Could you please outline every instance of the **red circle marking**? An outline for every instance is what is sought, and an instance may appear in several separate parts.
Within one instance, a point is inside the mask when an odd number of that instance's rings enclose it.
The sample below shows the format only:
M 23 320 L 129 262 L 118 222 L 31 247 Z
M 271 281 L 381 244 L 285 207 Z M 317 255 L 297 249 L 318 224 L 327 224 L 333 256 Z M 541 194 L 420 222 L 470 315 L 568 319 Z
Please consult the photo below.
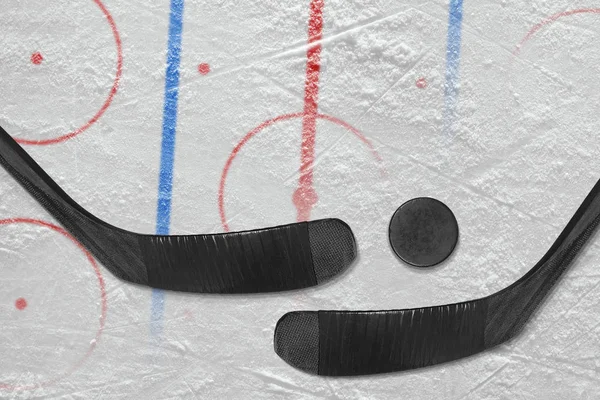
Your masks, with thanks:
M 23 297 L 19 298 L 15 301 L 15 307 L 19 310 L 24 310 L 27 306 L 27 302 Z
M 218 206 L 222 225 L 227 233 L 231 230 L 227 222 L 224 203 L 225 189 L 226 182 L 230 167 L 238 154 L 247 142 L 263 130 L 279 122 L 301 118 L 305 115 L 304 111 L 299 113 L 285 114 L 266 121 L 255 128 L 245 135 L 239 143 L 235 146 L 227 160 L 221 175 L 218 196 Z M 383 160 L 372 144 L 369 139 L 364 136 L 360 131 L 346 122 L 338 118 L 323 114 L 317 114 L 315 118 L 325 120 L 341 126 L 351 132 L 365 144 L 373 154 L 378 162 L 382 162 Z
M 200 63 L 198 67 L 198 72 L 202 75 L 207 75 L 209 72 L 210 74 L 210 65 L 206 63 Z
M 44 59 L 41 53 L 37 52 L 36 52 L 32 54 L 30 59 L 33 64 L 36 65 L 40 65 Z
M 517 56 L 526 42 L 544 27 L 554 22 L 563 17 L 572 16 L 572 15 L 589 13 L 596 14 L 600 14 L 600 8 L 590 8 L 586 9 L 578 9 L 561 12 L 553 15 L 545 19 L 541 22 L 535 25 L 526 35 L 516 47 L 512 54 L 515 56 Z
M 110 25 L 117 48 L 117 62 L 115 78 L 111 89 L 108 96 L 99 110 L 83 125 L 71 132 L 55 138 L 38 140 L 18 138 L 14 140 L 21 144 L 36 145 L 47 145 L 60 143 L 68 140 L 84 132 L 99 120 L 110 106 L 117 91 L 122 74 L 123 60 L 121 39 L 115 22 L 112 16 L 101 0 L 92 0 L 100 9 Z
M 52 385 L 71 374 L 83 364 L 87 360 L 94 350 L 100 338 L 104 328 L 107 310 L 107 298 L 104 280 L 100 270 L 95 260 L 92 256 L 75 238 L 62 228 L 51 223 L 35 219 L 23 218 L 15 218 L 11 219 L 4 219 L 0 220 L 0 226 L 21 223 L 36 225 L 48 228 L 62 235 L 68 239 L 82 251 L 90 263 L 94 271 L 97 278 L 101 294 L 101 313 L 99 321 L 99 328 L 87 351 L 79 361 L 73 365 L 66 371 L 60 375 L 50 380 L 31 385 L 19 386 L 10 384 L 0 383 L 0 389 L 13 390 L 31 390 Z M 18 299 L 16 305 L 18 309 L 20 300 L 26 303 L 25 299 Z
M 416 81 L 416 87 L 420 89 L 425 89 L 428 85 L 428 84 L 425 78 L 423 76 Z

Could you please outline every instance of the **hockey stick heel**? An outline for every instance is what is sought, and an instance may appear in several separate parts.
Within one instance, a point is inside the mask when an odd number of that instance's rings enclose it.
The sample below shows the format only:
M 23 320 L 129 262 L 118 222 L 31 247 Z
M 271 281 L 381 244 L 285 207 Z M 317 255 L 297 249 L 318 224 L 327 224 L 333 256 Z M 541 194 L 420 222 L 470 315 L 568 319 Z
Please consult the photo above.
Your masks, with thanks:
M 600 180 L 594 187 L 548 252 L 529 272 L 516 282 L 503 290 L 484 298 L 454 304 L 414 309 L 379 311 L 343 311 L 295 312 L 284 315 L 277 324 L 274 341 L 277 354 L 289 364 L 308 373 L 331 376 L 363 375 L 408 370 L 455 360 L 475 354 L 505 342 L 518 335 L 541 303 L 595 231 L 600 222 Z

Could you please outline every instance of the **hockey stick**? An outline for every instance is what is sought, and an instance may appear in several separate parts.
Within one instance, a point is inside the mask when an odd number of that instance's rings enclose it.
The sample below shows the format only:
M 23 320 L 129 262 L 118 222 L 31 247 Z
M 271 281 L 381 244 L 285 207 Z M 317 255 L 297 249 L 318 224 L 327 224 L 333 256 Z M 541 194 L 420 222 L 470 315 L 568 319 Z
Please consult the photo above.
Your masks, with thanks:
M 265 229 L 224 234 L 175 236 L 142 235 L 117 228 L 99 219 L 84 209 L 64 192 L 4 129 L 0 128 L 0 164 L 55 218 L 112 273 L 123 280 L 156 288 L 179 291 L 207 293 L 247 293 L 281 291 L 311 287 L 328 280 L 346 268 L 356 257 L 355 240 L 350 228 L 341 220 L 331 219 L 300 223 Z
M 449 305 L 400 310 L 359 312 L 347 311 L 293 312 L 283 316 L 276 325 L 274 343 L 276 353 L 289 364 L 310 373 L 328 376 L 343 376 L 373 374 L 413 369 L 455 360 L 478 353 L 507 341 L 519 333 L 539 305 L 590 237 L 600 221 L 600 180 L 592 190 L 548 252 L 527 274 L 510 286 L 485 298 Z

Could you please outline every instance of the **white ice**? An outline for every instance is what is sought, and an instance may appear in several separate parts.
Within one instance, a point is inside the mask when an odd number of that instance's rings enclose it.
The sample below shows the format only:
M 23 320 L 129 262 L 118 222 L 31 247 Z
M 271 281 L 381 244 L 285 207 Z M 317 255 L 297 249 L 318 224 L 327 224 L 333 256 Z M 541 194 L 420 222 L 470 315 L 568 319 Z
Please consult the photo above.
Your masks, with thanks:
M 348 222 L 356 233 L 360 256 L 348 272 L 322 287 L 290 293 L 243 296 L 165 294 L 162 328 L 152 325 L 152 290 L 120 282 L 98 264 L 105 287 L 106 312 L 103 316 L 101 283 L 89 259 L 71 240 L 48 228 L 23 222 L 0 226 L 0 398 L 123 399 L 313 399 L 597 399 L 600 393 L 600 245 L 593 239 L 519 338 L 485 353 L 464 360 L 420 370 L 377 376 L 337 379 L 310 376 L 287 365 L 273 352 L 273 329 L 280 315 L 292 310 L 411 308 L 465 300 L 493 293 L 518 279 L 544 254 L 600 176 L 600 78 L 600 13 L 569 14 L 541 27 L 514 56 L 517 45 L 535 25 L 556 14 L 600 5 L 580 0 L 465 1 L 456 120 L 449 134 L 444 132 L 448 5 L 447 1 L 379 0 L 325 0 L 319 111 L 350 123 L 371 141 L 382 162 L 351 131 L 325 120 L 317 121 L 314 184 L 319 197 L 311 218 L 338 217 Z M 185 0 L 171 227 L 172 234 L 223 232 L 217 199 L 221 174 L 231 151 L 246 134 L 270 118 L 303 111 L 310 0 Z M 123 70 L 115 97 L 105 113 L 80 135 L 58 144 L 24 147 L 77 202 L 112 225 L 142 233 L 155 233 L 170 1 L 101 0 L 115 22 L 122 40 Z M 118 48 L 98 0 L 66 1 L 4 0 L 0 1 L 0 124 L 16 138 L 38 140 L 58 137 L 80 128 L 101 108 L 114 83 Z M 227 180 L 224 207 L 230 228 L 238 230 L 295 222 L 297 211 L 291 199 L 298 186 L 302 122 L 297 118 L 272 125 L 247 142 L 234 161 Z M 460 243 L 451 259 L 438 268 L 426 271 L 411 269 L 395 258 L 387 242 L 387 224 L 397 206 L 418 195 L 439 198 L 454 211 L 460 226 Z M 56 223 L 3 169 L 0 173 L 0 219 L 27 218 Z M 197 71 L 200 63 L 211 65 L 206 76 Z M 31 56 L 39 51 L 44 60 L 33 64 Z M 425 88 L 416 87 L 420 77 L 428 82 Z

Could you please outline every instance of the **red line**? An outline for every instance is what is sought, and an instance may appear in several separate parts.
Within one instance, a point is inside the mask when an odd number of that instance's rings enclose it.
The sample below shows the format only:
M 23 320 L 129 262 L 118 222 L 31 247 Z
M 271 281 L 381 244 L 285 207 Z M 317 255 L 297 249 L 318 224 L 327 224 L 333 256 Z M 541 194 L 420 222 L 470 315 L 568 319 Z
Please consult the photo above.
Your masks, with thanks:
M 312 209 L 319 199 L 313 185 L 313 170 L 315 157 L 316 123 L 319 118 L 339 125 L 350 131 L 364 143 L 373 154 L 377 161 L 381 163 L 382 159 L 370 141 L 359 131 L 338 118 L 318 113 L 318 105 L 319 83 L 321 64 L 321 44 L 323 29 L 323 18 L 324 0 L 311 0 L 308 33 L 308 44 L 304 104 L 304 112 L 283 115 L 267 120 L 246 134 L 234 148 L 230 154 L 223 169 L 219 185 L 218 198 L 218 205 L 221 222 L 226 232 L 231 231 L 226 216 L 224 203 L 226 184 L 229 171 L 236 157 L 249 140 L 266 128 L 279 122 L 298 118 L 302 118 L 302 141 L 299 185 L 293 195 L 292 199 L 297 211 L 297 218 L 299 222 L 309 220 Z M 386 171 L 382 167 L 382 174 L 386 175 Z
M 587 9 L 578 9 L 561 12 L 548 17 L 541 22 L 535 25 L 527 34 L 521 41 L 517 46 L 513 52 L 514 56 L 518 55 L 521 49 L 526 42 L 539 31 L 544 27 L 554 22 L 563 17 L 587 13 L 600 14 L 600 8 L 589 8 Z
M 82 126 L 71 132 L 55 138 L 39 140 L 21 139 L 15 139 L 19 144 L 36 145 L 48 145 L 60 143 L 68 140 L 84 132 L 99 120 L 104 114 L 110 106 L 117 92 L 123 69 L 123 58 L 122 43 L 118 29 L 112 16 L 101 0 L 92 0 L 100 9 L 110 25 L 117 48 L 117 65 L 116 72 L 112 87 L 108 96 L 101 107 L 91 119 Z
M 321 64 L 321 43 L 323 28 L 323 16 L 324 0 L 311 0 L 308 33 L 309 38 L 308 43 L 305 89 L 304 104 L 304 111 L 302 127 L 302 141 L 299 186 L 294 195 L 293 200 L 298 212 L 298 221 L 304 221 L 310 219 L 310 212 L 318 200 L 316 192 L 313 186 L 313 168 L 315 156 L 316 126 L 318 106 L 319 83 Z

